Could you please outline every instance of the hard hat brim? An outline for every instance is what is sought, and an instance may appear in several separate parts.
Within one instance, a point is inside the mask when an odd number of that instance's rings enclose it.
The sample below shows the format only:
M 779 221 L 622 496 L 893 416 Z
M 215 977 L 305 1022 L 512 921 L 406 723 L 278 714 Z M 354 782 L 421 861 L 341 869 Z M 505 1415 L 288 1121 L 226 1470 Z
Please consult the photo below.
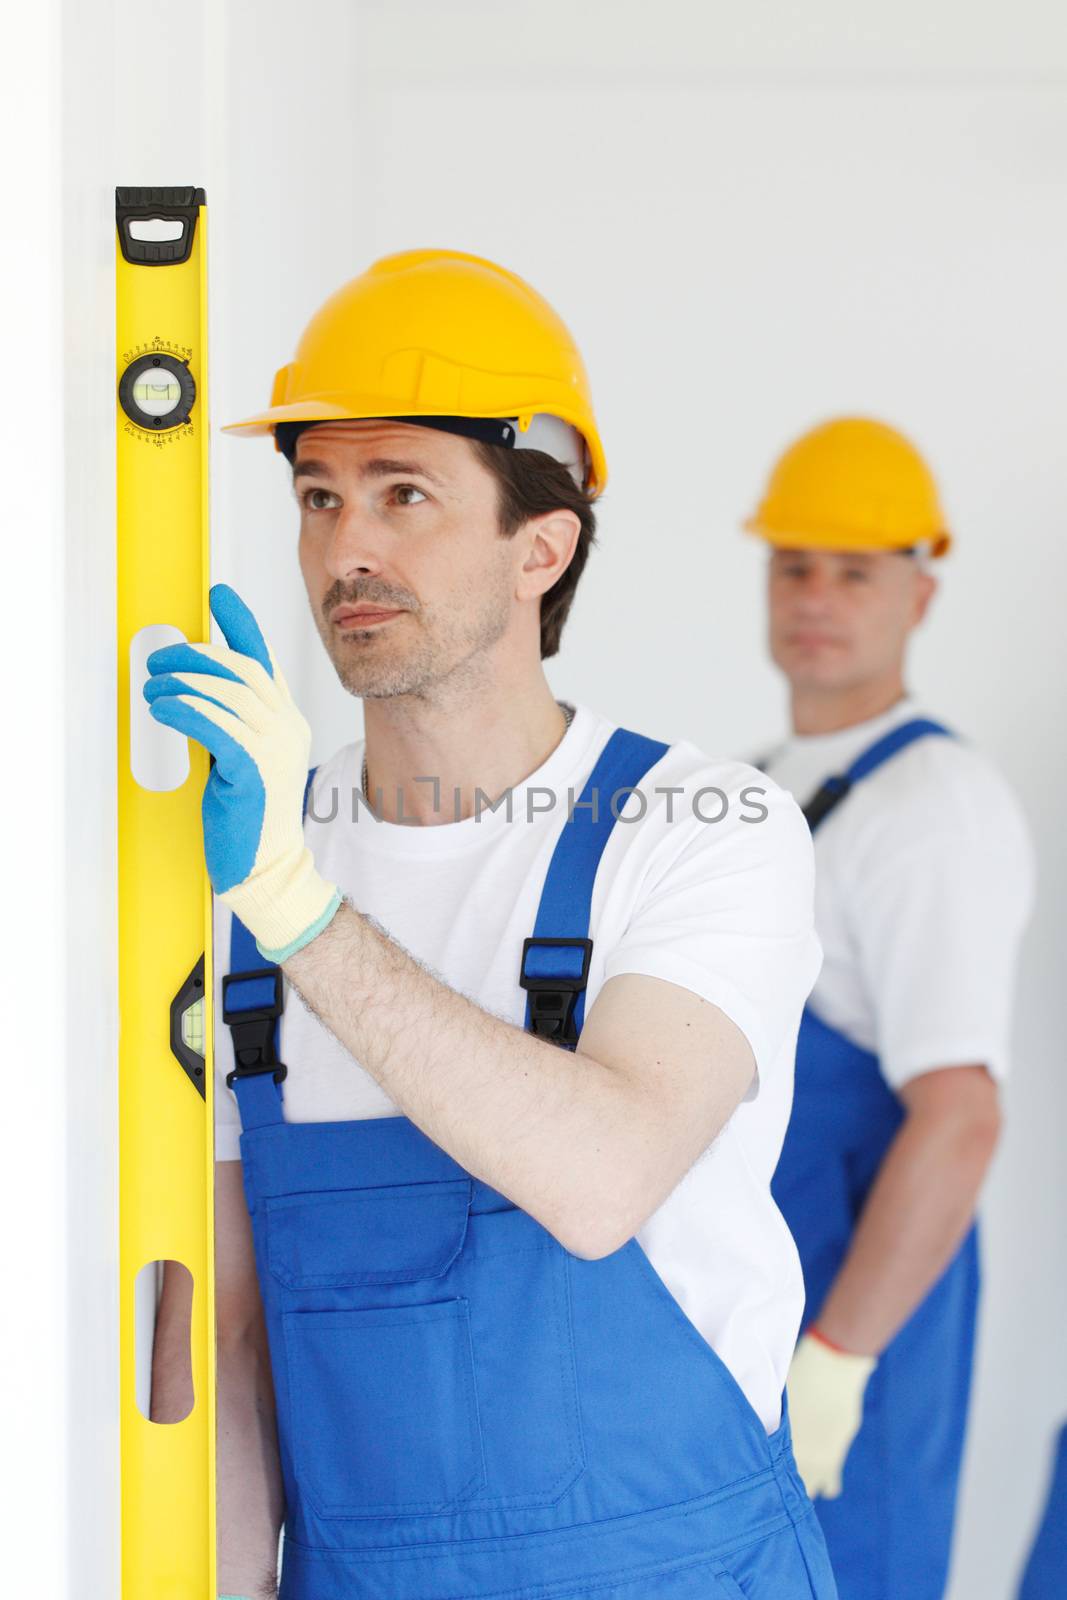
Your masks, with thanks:
M 413 409 L 409 414 L 405 407 L 382 396 L 348 396 L 335 400 L 325 399 L 311 399 L 275 406 L 246 418 L 222 426 L 222 432 L 262 435 L 270 434 L 280 422 L 321 422 L 339 420 L 356 420 L 405 414 L 418 415 Z M 421 414 L 432 415 L 427 407 Z
M 740 524 L 744 530 L 779 548 L 792 549 L 819 549 L 837 553 L 893 551 L 909 548 L 917 544 L 930 544 L 929 556 L 934 559 L 944 556 L 952 546 L 952 537 L 947 529 L 923 530 L 894 539 L 865 537 L 854 529 L 834 529 L 821 524 L 817 527 L 801 528 L 795 526 L 788 529 L 770 525 L 757 517 L 749 517 Z
M 274 406 L 248 417 L 222 426 L 221 431 L 246 436 L 272 435 L 278 424 L 286 422 L 318 422 L 373 419 L 383 417 L 404 417 L 417 424 L 419 417 L 440 414 L 429 406 L 415 407 L 398 402 L 396 398 L 376 395 L 310 399 Z M 589 452 L 590 480 L 586 487 L 587 492 L 602 493 L 607 480 L 606 459 L 598 436 L 590 437 L 583 425 L 584 419 L 579 412 L 555 404 L 525 408 L 521 415 L 547 414 L 557 416 L 577 429 L 584 439 Z M 461 414 L 476 418 L 495 418 L 501 414 L 497 411 L 465 411 Z

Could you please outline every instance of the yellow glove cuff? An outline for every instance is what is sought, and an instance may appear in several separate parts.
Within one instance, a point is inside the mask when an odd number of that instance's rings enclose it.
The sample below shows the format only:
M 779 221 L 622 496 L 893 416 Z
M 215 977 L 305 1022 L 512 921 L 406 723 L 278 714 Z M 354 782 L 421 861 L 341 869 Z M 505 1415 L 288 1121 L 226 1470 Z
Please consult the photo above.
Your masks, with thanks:
M 281 963 L 317 936 L 330 923 L 343 898 L 337 886 L 326 881 L 316 870 L 311 852 L 300 838 L 285 854 L 267 858 L 269 863 L 220 897 L 253 934 L 259 951 L 268 962 Z

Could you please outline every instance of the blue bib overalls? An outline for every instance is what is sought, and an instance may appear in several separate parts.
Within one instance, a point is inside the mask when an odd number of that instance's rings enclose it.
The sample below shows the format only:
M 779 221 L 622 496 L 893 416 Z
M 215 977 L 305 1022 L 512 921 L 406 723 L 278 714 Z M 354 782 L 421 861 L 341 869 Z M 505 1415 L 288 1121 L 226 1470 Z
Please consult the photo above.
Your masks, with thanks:
M 1067 1585 L 1067 1422 L 1058 1431 L 1053 1452 L 1052 1470 L 1045 1504 L 1018 1589 L 1016 1600 L 1061 1600 Z
M 972 1226 L 946 1270 L 879 1358 L 866 1390 L 862 1425 L 846 1460 L 841 1497 L 816 1501 L 842 1600 L 941 1600 L 946 1580 L 970 1385 L 979 1278 L 976 1228 Z M 905 1113 L 882 1075 L 877 1057 L 823 1022 L 809 1006 L 803 1014 L 797 1049 L 793 1112 L 771 1190 L 796 1240 L 804 1271 L 806 1295 L 805 1325 L 816 1317 L 843 1261 L 870 1188 Z M 918 737 L 950 734 L 939 723 L 917 718 L 892 730 L 861 756 L 844 775 L 828 779 L 804 811 L 814 830 L 852 786 Z
M 243 1170 L 271 1356 L 286 1507 L 281 1600 L 687 1600 L 835 1600 L 825 1545 L 792 1460 L 787 1417 L 770 1437 L 730 1373 L 666 1288 L 635 1239 L 601 1260 L 574 1257 L 534 1218 L 464 1169 L 405 1116 L 327 1123 L 286 1123 L 272 1033 L 281 1003 L 277 969 L 263 968 L 249 935 L 237 924 L 223 1016 L 234 1027 Z M 614 819 L 606 797 L 637 784 L 667 747 L 622 729 L 613 733 L 555 847 L 519 980 L 528 991 L 527 1027 L 572 1049 L 581 1027 L 592 883 Z

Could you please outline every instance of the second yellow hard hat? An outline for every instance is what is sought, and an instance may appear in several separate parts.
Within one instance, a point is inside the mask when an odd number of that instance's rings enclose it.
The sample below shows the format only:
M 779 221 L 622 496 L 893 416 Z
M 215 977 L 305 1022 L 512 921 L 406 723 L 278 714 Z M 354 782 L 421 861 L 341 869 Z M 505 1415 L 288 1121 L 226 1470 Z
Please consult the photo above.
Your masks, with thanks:
M 338 290 L 316 313 L 302 335 L 294 360 L 277 372 L 270 408 L 228 425 L 223 431 L 250 434 L 272 433 L 280 423 L 384 417 L 516 418 L 519 432 L 525 435 L 535 415 L 561 418 L 580 433 L 588 450 L 585 488 L 602 491 L 608 470 L 594 416 L 588 376 L 576 345 L 554 309 L 524 280 L 489 260 L 456 251 L 423 249 L 386 256 Z
M 928 543 L 932 557 L 944 556 L 951 544 L 934 478 L 918 450 L 902 433 L 884 423 L 868 418 L 848 417 L 831 420 L 806 433 L 786 450 L 774 467 L 757 511 L 742 525 L 777 546 L 848 550 L 892 550 Z

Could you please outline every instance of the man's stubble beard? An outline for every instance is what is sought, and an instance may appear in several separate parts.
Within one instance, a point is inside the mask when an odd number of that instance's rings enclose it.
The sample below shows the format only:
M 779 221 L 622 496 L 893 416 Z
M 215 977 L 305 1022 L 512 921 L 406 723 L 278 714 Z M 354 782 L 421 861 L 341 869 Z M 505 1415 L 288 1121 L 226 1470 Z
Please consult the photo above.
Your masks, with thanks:
M 495 573 L 491 592 L 480 586 L 481 603 L 473 614 L 465 613 L 459 627 L 450 619 L 439 622 L 433 612 L 424 608 L 411 612 L 412 622 L 399 621 L 397 629 L 418 630 L 416 637 L 400 644 L 385 640 L 352 640 L 351 645 L 317 612 L 316 623 L 325 647 L 344 690 L 358 698 L 426 697 L 436 686 L 459 673 L 467 672 L 479 677 L 475 662 L 505 634 L 510 620 L 510 575 L 503 570 Z M 380 649 L 382 658 L 374 659 Z

